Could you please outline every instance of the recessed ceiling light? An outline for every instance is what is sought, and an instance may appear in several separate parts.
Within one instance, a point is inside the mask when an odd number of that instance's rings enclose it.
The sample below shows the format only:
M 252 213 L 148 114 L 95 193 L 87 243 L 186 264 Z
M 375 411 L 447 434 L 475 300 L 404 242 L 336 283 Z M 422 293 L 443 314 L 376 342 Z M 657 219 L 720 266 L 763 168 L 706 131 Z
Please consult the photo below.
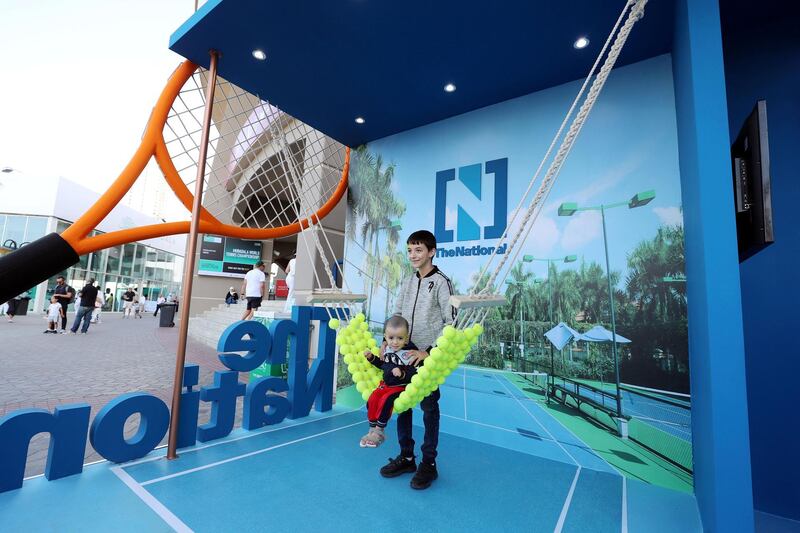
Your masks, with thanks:
M 444 86 L 444 91 L 450 93 L 454 92 L 456 90 L 456 86 L 452 83 L 449 83 Z
M 590 42 L 588 38 L 584 36 L 581 36 L 575 41 L 573 45 L 575 49 L 582 49 L 588 46 Z
M 266 59 L 266 53 L 260 49 L 256 49 L 252 51 L 252 55 L 255 59 L 260 60 L 262 61 Z
M 359 116 L 359 117 L 356 118 L 355 121 L 357 124 L 363 124 L 365 123 L 365 119 L 364 118 Z

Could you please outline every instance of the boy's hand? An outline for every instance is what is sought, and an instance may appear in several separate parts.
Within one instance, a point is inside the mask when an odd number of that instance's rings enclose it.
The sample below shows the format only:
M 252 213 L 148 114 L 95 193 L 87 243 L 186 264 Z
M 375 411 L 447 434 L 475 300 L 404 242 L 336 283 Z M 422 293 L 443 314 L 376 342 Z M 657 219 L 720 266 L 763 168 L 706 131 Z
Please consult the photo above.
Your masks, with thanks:
M 402 371 L 398 368 L 393 368 L 392 371 L 392 375 L 399 378 L 400 377 L 402 376 Z
M 411 355 L 409 359 L 409 364 L 415 366 L 419 366 L 417 365 L 430 355 L 427 352 L 419 350 L 410 351 Z
M 374 357 L 374 355 L 368 350 L 367 349 L 364 353 L 364 357 L 368 359 L 368 360 L 372 360 Z

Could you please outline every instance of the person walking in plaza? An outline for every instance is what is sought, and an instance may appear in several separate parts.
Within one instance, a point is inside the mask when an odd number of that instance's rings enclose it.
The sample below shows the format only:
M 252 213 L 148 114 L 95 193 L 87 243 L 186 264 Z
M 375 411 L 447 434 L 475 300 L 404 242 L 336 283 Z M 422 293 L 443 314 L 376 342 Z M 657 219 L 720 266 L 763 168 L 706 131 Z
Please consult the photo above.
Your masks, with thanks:
M 395 313 L 410 321 L 410 342 L 425 349 L 414 351 L 407 363 L 418 366 L 423 364 L 445 326 L 454 323 L 456 312 L 448 300 L 453 293 L 451 281 L 431 262 L 436 253 L 436 238 L 430 231 L 421 230 L 413 233 L 407 239 L 408 258 L 416 272 L 402 282 L 398 295 Z M 380 473 L 383 477 L 391 478 L 414 472 L 410 485 L 415 490 L 427 489 L 438 476 L 436 459 L 438 443 L 440 413 L 439 406 L 440 392 L 438 388 L 419 403 L 423 413 L 424 439 L 421 449 L 422 459 L 417 469 L 414 452 L 415 443 L 412 434 L 412 409 L 405 411 L 397 416 L 397 429 L 400 452 L 398 456 L 381 468 Z M 381 352 L 387 348 L 385 341 Z
M 105 303 L 105 299 L 103 293 L 98 290 L 98 292 L 95 303 L 95 307 L 92 314 L 91 322 L 97 324 L 101 323 L 101 317 L 100 319 L 102 309 Z
M 157 298 L 156 303 L 156 308 L 153 314 L 154 317 L 156 317 L 163 304 L 166 303 L 166 299 L 167 298 L 162 295 L 161 295 Z
M 133 309 L 134 299 L 136 295 L 135 291 L 129 286 L 127 290 L 121 297 L 123 304 L 123 319 L 131 316 Z
M 265 295 L 266 277 L 264 273 L 265 265 L 264 261 L 258 261 L 251 270 L 247 272 L 243 281 L 241 292 L 244 294 L 247 301 L 247 307 L 241 319 L 242 320 L 248 320 L 252 318 L 255 311 L 261 306 L 262 300 Z
M 296 257 L 291 257 L 285 270 L 286 274 L 286 282 L 288 290 L 287 296 L 284 308 L 284 312 L 290 312 L 294 303 L 295 272 L 296 266 Z
M 142 318 L 140 311 L 140 301 L 141 297 L 138 293 L 136 289 L 133 289 L 134 295 L 132 307 L 134 314 L 134 318 Z
M 50 304 L 47 311 L 48 329 L 43 332 L 46 333 L 58 334 L 57 327 L 62 321 L 64 315 L 64 311 L 62 306 L 59 302 L 57 297 L 54 294 L 51 298 Z
M 13 323 L 14 316 L 16 316 L 18 306 L 22 305 L 21 303 L 23 295 L 18 295 L 11 299 L 6 302 L 7 306 L 6 313 L 8 323 Z
M 144 314 L 147 302 L 147 298 L 145 294 L 139 295 L 137 313 L 138 318 L 143 318 L 143 314 Z
M 55 279 L 57 283 L 53 292 L 58 302 L 62 307 L 63 312 L 60 316 L 61 327 L 60 328 L 60 333 L 66 333 L 67 317 L 68 305 L 75 300 L 75 290 L 66 283 L 64 276 L 59 276 Z
M 105 303 L 102 310 L 112 312 L 113 308 L 114 297 L 112 293 L 110 288 L 106 288 L 104 298 Z
M 92 313 L 94 311 L 97 298 L 98 289 L 94 285 L 94 278 L 89 278 L 83 288 L 79 293 L 80 298 L 80 302 L 73 325 L 70 332 L 75 335 L 82 321 L 81 333 L 86 334 L 90 324 Z

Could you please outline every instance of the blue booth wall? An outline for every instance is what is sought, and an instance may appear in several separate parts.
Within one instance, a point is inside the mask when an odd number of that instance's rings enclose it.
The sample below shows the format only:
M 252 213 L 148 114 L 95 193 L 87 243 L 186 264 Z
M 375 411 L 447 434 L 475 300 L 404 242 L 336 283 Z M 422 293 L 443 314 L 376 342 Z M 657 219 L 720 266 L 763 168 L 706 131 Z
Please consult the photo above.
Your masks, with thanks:
M 677 0 L 676 5 L 673 44 L 673 65 L 684 215 L 689 332 L 695 491 L 704 527 L 708 531 L 753 531 L 753 511 L 744 352 L 737 248 L 731 177 L 724 70 L 718 0 Z
M 797 8 L 789 7 L 786 2 L 772 0 L 758 3 L 758 12 L 743 8 L 742 1 L 722 2 L 723 40 L 731 143 L 758 99 L 766 99 L 771 163 L 772 202 L 775 243 L 742 263 L 740 269 L 746 360 L 754 505 L 759 510 L 800 521 L 800 461 L 796 458 L 800 443 L 800 426 L 797 408 L 798 380 L 800 376 L 800 352 L 796 338 L 797 304 L 800 299 L 797 277 L 800 258 L 800 183 L 798 176 L 800 161 L 800 41 L 797 37 Z

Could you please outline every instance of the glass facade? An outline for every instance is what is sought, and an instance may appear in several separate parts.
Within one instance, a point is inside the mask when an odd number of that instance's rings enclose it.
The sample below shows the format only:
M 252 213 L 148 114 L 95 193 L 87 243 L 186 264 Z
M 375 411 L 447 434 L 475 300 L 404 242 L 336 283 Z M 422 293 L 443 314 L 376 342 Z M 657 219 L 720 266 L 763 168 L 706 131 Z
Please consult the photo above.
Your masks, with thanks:
M 131 286 L 150 300 L 156 300 L 159 295 L 179 294 L 183 269 L 183 257 L 156 249 L 141 243 L 133 243 L 118 246 L 81 256 L 79 262 L 59 274 L 65 276 L 68 284 L 78 290 L 84 285 L 87 278 L 93 277 L 104 294 L 109 290 L 113 297 L 106 311 L 117 311 L 121 309 L 120 296 Z M 5 244 L 5 248 L 13 248 L 42 237 L 48 232 L 48 223 L 52 220 L 51 230 L 61 233 L 69 226 L 68 222 L 46 217 L 0 214 L 0 244 Z M 29 311 L 34 311 L 38 307 L 45 308 L 56 284 L 56 275 L 47 280 L 46 294 L 36 299 L 37 290 L 44 290 L 43 284 L 28 290 L 30 298 Z

